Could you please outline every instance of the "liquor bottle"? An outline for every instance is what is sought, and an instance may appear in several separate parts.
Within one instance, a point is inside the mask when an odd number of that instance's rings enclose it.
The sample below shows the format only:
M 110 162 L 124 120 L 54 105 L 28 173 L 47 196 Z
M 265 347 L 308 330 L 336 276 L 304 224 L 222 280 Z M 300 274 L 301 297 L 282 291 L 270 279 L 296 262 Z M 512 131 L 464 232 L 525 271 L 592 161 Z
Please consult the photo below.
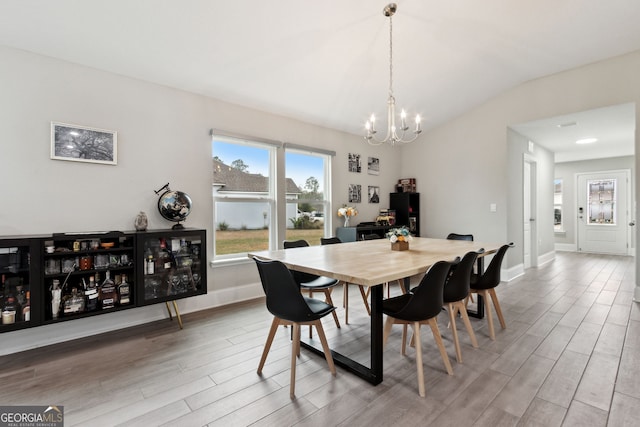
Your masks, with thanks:
M 84 298 L 78 291 L 78 287 L 73 287 L 71 294 L 68 294 L 63 297 L 63 315 L 71 314 L 80 313 L 84 311 L 85 306 L 85 302 Z
M 60 282 L 58 279 L 54 279 L 52 284 L 51 291 L 51 302 L 52 318 L 57 319 L 59 315 L 60 308 L 61 302 L 61 295 Z
M 153 275 L 155 272 L 155 266 L 154 262 L 153 255 L 149 255 L 147 260 L 146 263 L 146 267 L 145 271 L 147 275 Z
M 127 282 L 127 278 L 126 274 L 121 274 L 121 282 L 118 286 L 117 291 L 119 301 L 119 305 L 126 305 L 130 303 L 130 286 Z
M 107 309 L 114 308 L 116 297 L 117 299 L 116 289 L 114 281 L 110 277 L 110 273 L 107 269 L 105 279 L 100 288 L 100 298 L 102 309 Z
M 16 298 L 11 294 L 5 295 L 5 302 L 2 311 L 2 324 L 12 324 L 16 322 Z
M 158 255 L 158 265 L 160 270 L 169 270 L 172 266 L 172 257 L 166 246 L 166 239 L 161 237 L 160 242 L 160 247 Z
M 26 291 L 26 302 L 23 307 L 22 312 L 22 320 L 26 322 L 30 322 L 30 291 Z
M 98 296 L 99 296 L 97 287 L 94 276 L 89 276 L 89 283 L 85 289 L 86 309 L 88 311 L 93 311 L 97 310 L 98 306 Z

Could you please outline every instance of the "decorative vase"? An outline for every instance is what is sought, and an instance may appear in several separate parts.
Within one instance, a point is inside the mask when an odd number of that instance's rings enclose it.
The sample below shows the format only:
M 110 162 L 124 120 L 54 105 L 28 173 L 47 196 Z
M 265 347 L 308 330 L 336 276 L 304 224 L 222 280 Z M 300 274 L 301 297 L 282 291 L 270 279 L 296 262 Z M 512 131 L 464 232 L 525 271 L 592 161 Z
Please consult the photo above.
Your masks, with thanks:
M 138 215 L 136 217 L 134 223 L 135 229 L 138 231 L 146 231 L 148 224 L 148 219 L 146 213 L 142 211 L 140 211 Z
M 349 227 L 349 221 L 350 217 L 349 216 L 345 216 L 344 219 L 344 227 Z
M 409 250 L 409 243 L 406 241 L 398 241 L 391 244 L 391 249 L 395 251 L 402 251 Z

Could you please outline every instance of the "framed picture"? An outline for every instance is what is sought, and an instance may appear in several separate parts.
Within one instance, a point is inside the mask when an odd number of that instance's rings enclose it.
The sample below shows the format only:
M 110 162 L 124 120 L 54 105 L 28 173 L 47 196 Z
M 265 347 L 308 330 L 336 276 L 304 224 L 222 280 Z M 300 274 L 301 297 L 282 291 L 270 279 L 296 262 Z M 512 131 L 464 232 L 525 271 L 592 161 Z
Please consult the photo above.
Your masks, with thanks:
M 380 191 L 378 186 L 368 186 L 368 202 L 371 203 L 379 203 L 379 191 Z
M 349 184 L 349 203 L 360 203 L 361 201 L 361 185 L 357 184 Z
M 372 157 L 368 157 L 368 174 L 373 175 L 379 175 L 379 158 Z
M 348 168 L 349 172 L 355 172 L 360 173 L 361 171 L 361 156 L 362 155 L 358 154 L 349 153 L 348 156 Z
M 117 165 L 117 132 L 113 131 L 61 123 L 51 122 L 51 159 L 60 160 L 75 161 L 106 164 L 113 165 Z

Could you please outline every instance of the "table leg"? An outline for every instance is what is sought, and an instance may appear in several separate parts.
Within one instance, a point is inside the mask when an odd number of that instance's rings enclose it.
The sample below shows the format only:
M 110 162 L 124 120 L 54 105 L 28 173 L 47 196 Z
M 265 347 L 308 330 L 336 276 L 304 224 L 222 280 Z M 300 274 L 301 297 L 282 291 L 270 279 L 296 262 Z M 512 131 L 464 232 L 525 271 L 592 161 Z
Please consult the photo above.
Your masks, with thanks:
M 371 324 L 370 363 L 370 367 L 367 367 L 334 350 L 330 350 L 335 364 L 363 379 L 374 385 L 380 384 L 383 378 L 383 318 L 382 314 L 383 286 L 379 285 L 371 287 L 371 313 L 370 320 Z M 302 347 L 318 355 L 324 357 L 324 351 L 305 340 L 300 342 Z

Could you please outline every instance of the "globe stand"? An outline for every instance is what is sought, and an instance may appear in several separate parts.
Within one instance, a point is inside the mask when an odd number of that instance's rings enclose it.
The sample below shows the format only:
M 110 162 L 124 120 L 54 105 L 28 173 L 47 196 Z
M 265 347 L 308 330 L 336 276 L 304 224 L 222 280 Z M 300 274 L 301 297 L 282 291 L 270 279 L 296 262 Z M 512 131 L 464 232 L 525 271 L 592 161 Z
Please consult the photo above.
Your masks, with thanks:
M 185 228 L 182 224 L 179 222 L 172 226 L 173 231 L 174 230 L 181 230 Z

